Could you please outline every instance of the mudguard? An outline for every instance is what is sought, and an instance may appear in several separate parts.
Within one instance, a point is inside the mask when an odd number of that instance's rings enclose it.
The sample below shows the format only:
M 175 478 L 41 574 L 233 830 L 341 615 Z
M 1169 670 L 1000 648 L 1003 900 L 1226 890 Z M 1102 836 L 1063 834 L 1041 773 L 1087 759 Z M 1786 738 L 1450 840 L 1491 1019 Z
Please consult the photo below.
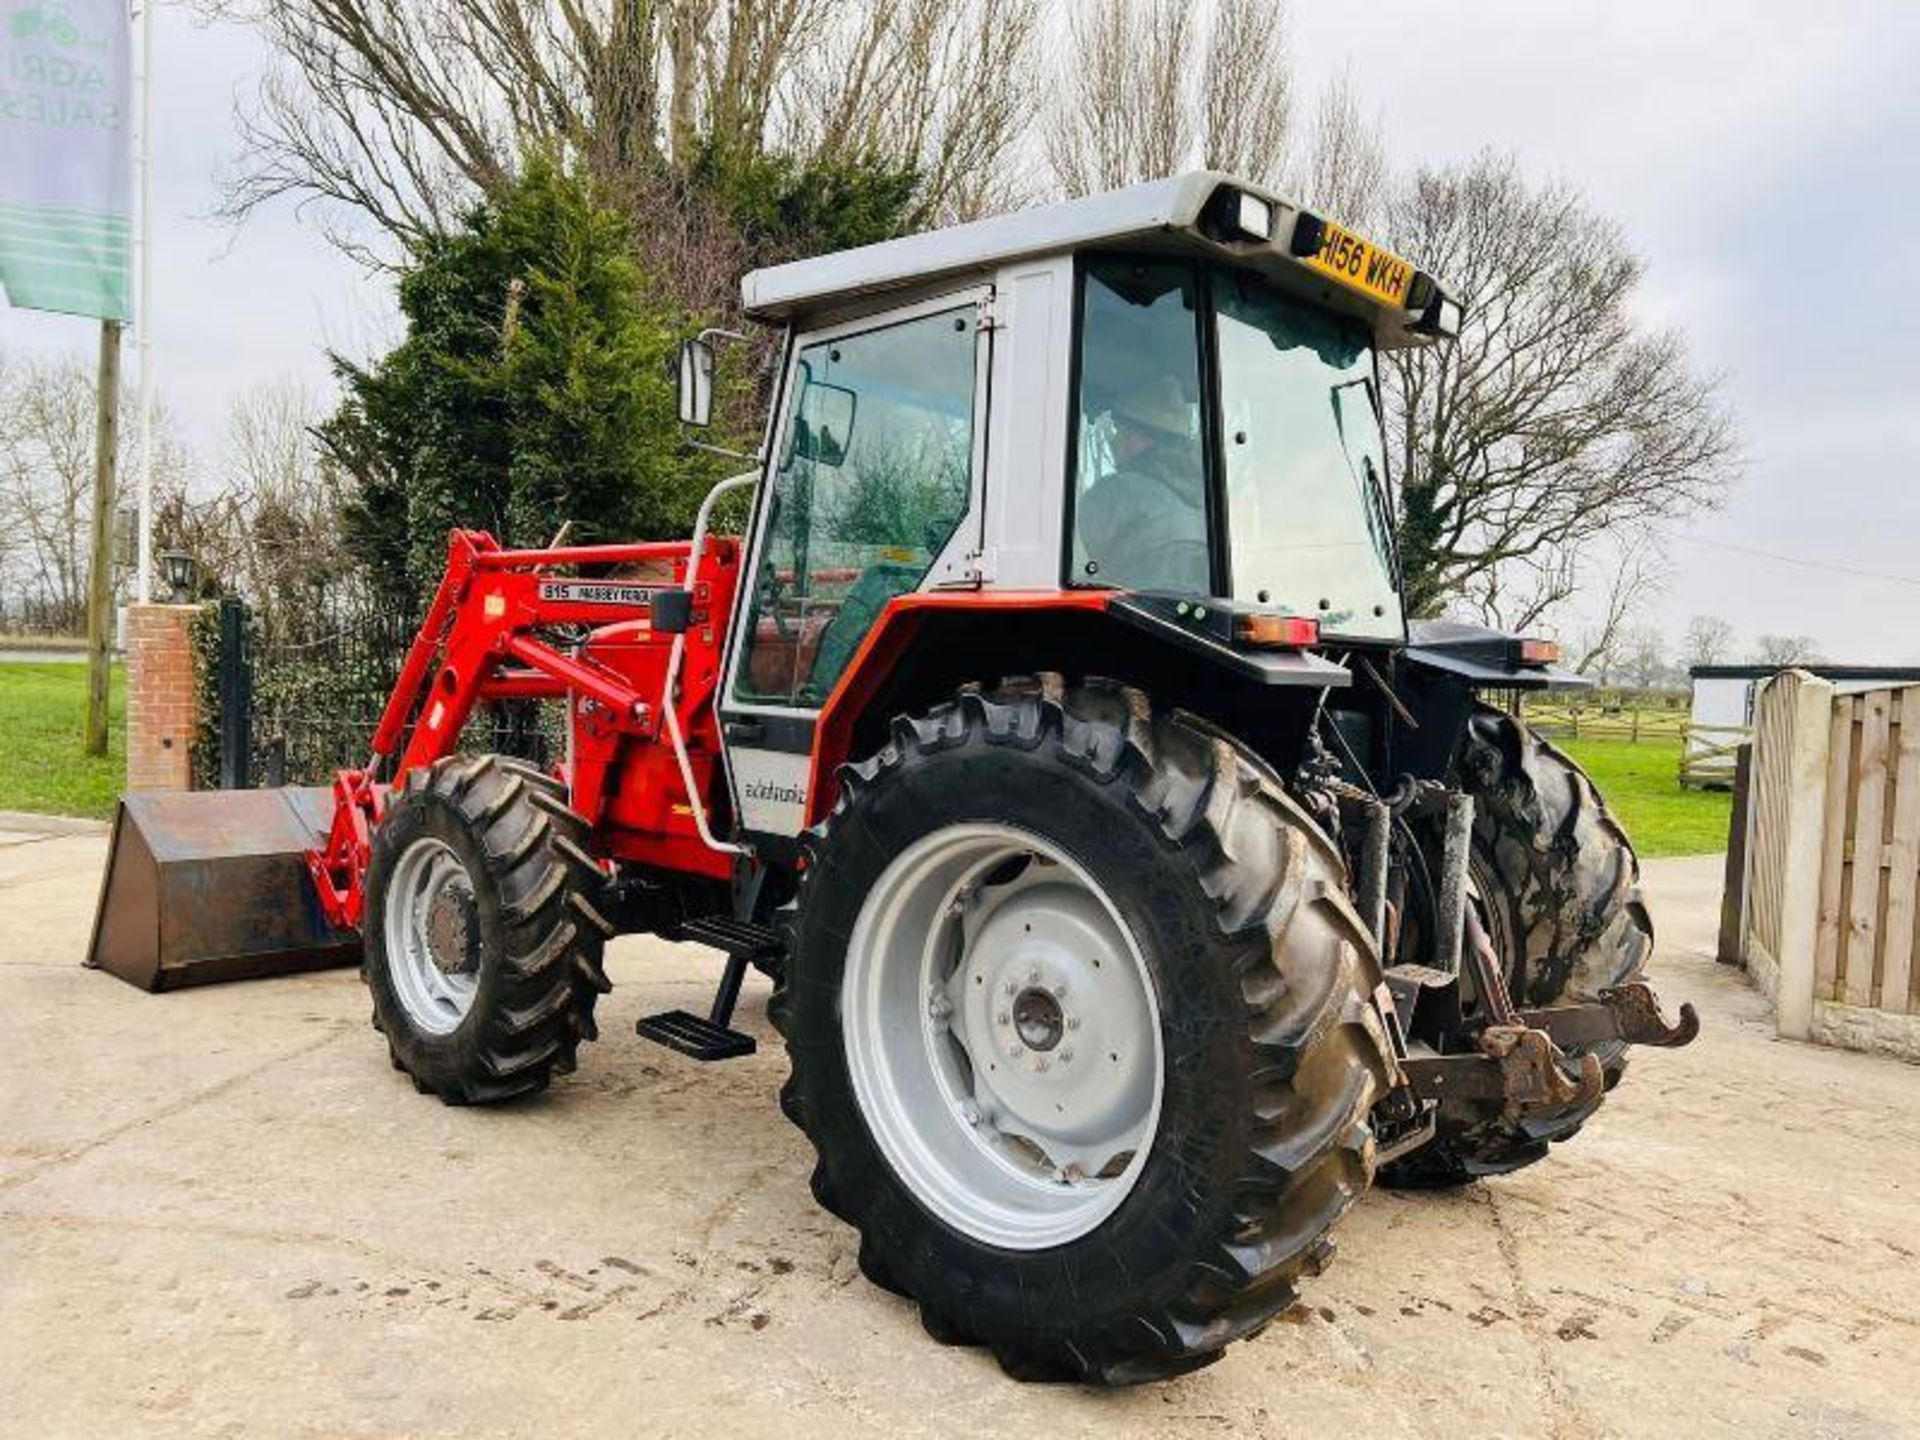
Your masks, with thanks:
M 1520 663 L 1520 638 L 1471 623 L 1448 620 L 1429 620 L 1410 623 L 1410 644 L 1399 658 L 1399 665 L 1425 668 L 1459 678 L 1472 686 L 1534 690 L 1591 688 L 1595 683 L 1590 677 L 1549 665 Z

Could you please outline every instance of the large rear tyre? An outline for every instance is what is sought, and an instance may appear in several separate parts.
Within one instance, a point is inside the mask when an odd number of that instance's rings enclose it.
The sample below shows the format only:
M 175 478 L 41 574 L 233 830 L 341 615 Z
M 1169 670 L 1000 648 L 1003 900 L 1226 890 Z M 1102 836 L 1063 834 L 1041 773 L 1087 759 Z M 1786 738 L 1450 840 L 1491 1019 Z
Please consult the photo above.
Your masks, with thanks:
M 613 929 L 600 910 L 605 878 L 582 848 L 587 823 L 567 806 L 559 782 L 511 759 L 456 756 L 410 771 L 374 834 L 367 883 L 363 974 L 373 999 L 373 1024 L 386 1036 L 394 1066 L 410 1075 L 417 1088 L 452 1104 L 493 1102 L 545 1088 L 554 1073 L 573 1070 L 580 1041 L 595 1038 L 595 997 L 610 988 L 602 966 L 602 947 Z
M 1477 910 L 1500 959 L 1516 1006 L 1541 1007 L 1597 1000 L 1601 990 L 1638 977 L 1652 953 L 1653 931 L 1639 887 L 1639 865 L 1633 846 L 1584 770 L 1522 723 L 1488 706 L 1474 707 L 1456 762 L 1456 780 L 1476 800 L 1471 873 Z M 1381 1169 L 1381 1183 L 1406 1188 L 1443 1188 L 1521 1168 L 1545 1157 L 1551 1144 L 1571 1138 L 1601 1102 L 1510 1124 L 1497 1101 L 1452 1099 L 1442 1104 L 1435 1141 Z M 1587 1047 L 1600 1058 L 1608 1090 L 1620 1080 L 1626 1065 L 1626 1045 L 1618 1041 Z
M 1129 1384 L 1204 1366 L 1294 1301 L 1296 1282 L 1327 1262 L 1331 1226 L 1371 1182 L 1375 1147 L 1367 1115 L 1389 1084 L 1392 1062 L 1372 998 L 1380 972 L 1371 940 L 1347 902 L 1341 859 L 1316 826 L 1231 743 L 1115 684 L 1040 676 L 899 719 L 880 753 L 842 771 L 839 803 L 812 840 L 789 963 L 770 1010 L 792 1056 L 782 1106 L 816 1146 L 815 1197 L 860 1232 L 860 1265 L 873 1282 L 917 1301 L 925 1328 L 941 1342 L 986 1344 L 1013 1376 Z

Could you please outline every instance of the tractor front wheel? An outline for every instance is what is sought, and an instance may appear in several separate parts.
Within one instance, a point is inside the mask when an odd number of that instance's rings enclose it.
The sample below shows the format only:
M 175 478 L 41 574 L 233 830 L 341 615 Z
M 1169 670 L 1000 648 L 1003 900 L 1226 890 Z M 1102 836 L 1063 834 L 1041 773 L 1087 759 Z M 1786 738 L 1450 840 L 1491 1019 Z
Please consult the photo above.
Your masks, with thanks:
M 544 1088 L 553 1073 L 573 1070 L 579 1041 L 596 1037 L 592 1011 L 597 994 L 610 988 L 602 966 L 602 945 L 612 929 L 597 904 L 605 879 L 581 846 L 587 824 L 568 807 L 558 781 L 518 762 L 494 756 L 454 756 L 414 770 L 391 797 L 374 837 L 367 881 L 363 975 L 373 997 L 373 1023 L 387 1038 L 394 1067 L 409 1073 L 417 1088 L 452 1104 L 493 1102 Z
M 1346 901 L 1342 862 L 1324 835 L 1232 742 L 1117 685 L 1041 676 L 899 719 L 880 753 L 841 772 L 841 798 L 811 842 L 790 959 L 771 1008 L 793 1062 L 782 1105 L 816 1146 L 815 1197 L 860 1232 L 860 1265 L 872 1281 L 917 1301 L 925 1328 L 942 1342 L 986 1344 L 1014 1376 L 1124 1384 L 1196 1369 L 1269 1322 L 1332 1253 L 1328 1230 L 1369 1184 L 1375 1160 L 1368 1113 L 1389 1082 L 1391 1059 L 1371 997 L 1380 975 L 1372 942 Z

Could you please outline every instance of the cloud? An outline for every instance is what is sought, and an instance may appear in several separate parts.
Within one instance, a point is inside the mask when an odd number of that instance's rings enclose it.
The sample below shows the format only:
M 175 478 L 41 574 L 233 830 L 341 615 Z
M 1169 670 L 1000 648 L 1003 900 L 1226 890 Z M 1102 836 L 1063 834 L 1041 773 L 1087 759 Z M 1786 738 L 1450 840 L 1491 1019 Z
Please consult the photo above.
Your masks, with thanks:
M 1701 538 L 1893 574 L 1920 574 L 1911 476 L 1920 472 L 1920 440 L 1909 411 L 1920 375 L 1911 340 L 1920 322 L 1920 288 L 1911 275 L 1920 193 L 1910 180 L 1920 148 L 1920 95 L 1910 62 L 1920 50 L 1920 7 L 1860 3 L 1664 3 L 1545 5 L 1507 0 L 1457 0 L 1442 9 L 1405 0 L 1379 0 L 1359 26 L 1345 7 L 1295 6 L 1295 51 L 1309 86 L 1350 64 L 1399 164 L 1443 161 L 1486 147 L 1513 151 L 1533 175 L 1570 179 L 1623 224 L 1651 266 L 1641 308 L 1650 323 L 1681 327 L 1700 366 L 1723 375 L 1746 441 L 1748 473 L 1724 509 L 1692 527 Z M 1670 577 L 1647 617 L 1674 635 L 1692 613 L 1722 613 L 1749 638 L 1762 630 L 1817 634 L 1829 652 L 1846 659 L 1920 659 L 1911 588 L 1822 572 L 1683 542 L 1673 544 Z

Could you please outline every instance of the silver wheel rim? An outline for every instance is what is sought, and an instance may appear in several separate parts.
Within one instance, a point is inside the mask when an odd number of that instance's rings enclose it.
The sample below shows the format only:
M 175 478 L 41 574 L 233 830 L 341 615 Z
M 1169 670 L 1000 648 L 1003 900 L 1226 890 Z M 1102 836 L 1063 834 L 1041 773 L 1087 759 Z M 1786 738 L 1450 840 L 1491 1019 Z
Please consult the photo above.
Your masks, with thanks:
M 421 837 L 408 846 L 397 862 L 387 888 L 383 927 L 388 970 L 397 996 L 410 1021 L 423 1032 L 444 1036 L 458 1028 L 472 1007 L 478 981 L 479 941 L 472 878 L 450 847 L 434 837 Z
M 1045 839 L 1013 827 L 979 822 L 942 829 L 910 845 L 880 874 L 861 911 L 847 950 L 842 996 L 843 1037 L 854 1091 L 867 1125 L 895 1173 L 923 1206 L 971 1238 L 1009 1249 L 1032 1250 L 1064 1244 L 1095 1229 L 1115 1211 L 1139 1179 L 1157 1129 L 1164 1086 L 1158 1001 L 1137 943 L 1104 891 L 1079 864 Z

